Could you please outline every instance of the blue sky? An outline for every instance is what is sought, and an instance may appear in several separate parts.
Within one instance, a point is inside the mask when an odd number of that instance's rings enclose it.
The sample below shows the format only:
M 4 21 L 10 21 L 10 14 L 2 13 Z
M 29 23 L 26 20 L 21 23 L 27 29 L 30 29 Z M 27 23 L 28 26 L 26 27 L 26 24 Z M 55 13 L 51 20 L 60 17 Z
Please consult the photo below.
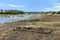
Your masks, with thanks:
M 58 0 L 0 0 L 0 9 L 2 9 L 7 10 L 8 8 L 8 10 L 13 9 L 15 9 L 25 11 L 34 11 L 32 12 L 37 11 L 59 11 L 60 9 L 60 1 Z

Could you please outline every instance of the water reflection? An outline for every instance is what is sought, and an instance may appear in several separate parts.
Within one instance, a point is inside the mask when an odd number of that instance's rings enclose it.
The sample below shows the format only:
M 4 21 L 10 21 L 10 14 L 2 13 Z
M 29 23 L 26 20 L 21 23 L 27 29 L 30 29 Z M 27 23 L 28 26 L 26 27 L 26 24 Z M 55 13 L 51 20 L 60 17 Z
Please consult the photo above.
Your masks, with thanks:
M 12 20 L 26 20 L 32 17 L 32 15 L 25 15 L 21 16 L 17 15 L 19 16 L 15 15 L 16 16 L 11 15 L 9 16 L 1 16 L 0 18 L 0 22 L 6 22 Z

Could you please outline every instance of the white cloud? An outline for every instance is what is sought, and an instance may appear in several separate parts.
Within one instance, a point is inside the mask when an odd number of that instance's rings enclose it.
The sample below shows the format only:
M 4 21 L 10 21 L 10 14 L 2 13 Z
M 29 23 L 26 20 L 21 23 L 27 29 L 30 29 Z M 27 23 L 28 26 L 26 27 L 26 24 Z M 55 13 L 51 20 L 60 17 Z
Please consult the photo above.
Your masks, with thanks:
M 0 6 L 3 6 L 5 4 L 0 3 Z
M 0 5 L 4 5 L 2 4 L 0 4 Z
M 38 2 L 45 1 L 52 3 L 58 2 L 58 0 L 38 0 Z
M 25 7 L 25 5 L 19 5 L 9 4 L 6 6 L 13 7 Z
M 49 6 L 47 7 L 42 8 L 38 11 L 59 11 L 60 9 L 60 3 L 58 3 L 58 0 L 47 0 L 47 2 L 48 2 L 52 5 L 54 6 L 50 7 Z M 43 0 L 39 0 L 37 1 L 41 1 Z
M 44 8 L 38 11 L 60 11 L 60 3 L 55 3 L 54 6 L 53 6 L 50 8 Z
M 9 4 L 4 4 L 0 3 L 0 6 L 4 6 L 13 7 L 26 7 L 26 5 L 21 5 Z

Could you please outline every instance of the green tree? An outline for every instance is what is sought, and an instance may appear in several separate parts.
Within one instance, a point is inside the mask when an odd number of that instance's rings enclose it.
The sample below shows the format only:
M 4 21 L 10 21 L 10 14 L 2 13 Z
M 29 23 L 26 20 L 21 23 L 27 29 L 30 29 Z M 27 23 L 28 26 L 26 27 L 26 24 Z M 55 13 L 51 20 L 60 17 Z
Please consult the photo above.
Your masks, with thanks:
M 57 12 L 54 11 L 54 13 L 53 11 L 51 15 L 53 15 Z
M 3 9 L 1 9 L 0 12 L 0 14 L 3 14 Z
M 24 12 L 22 11 L 18 11 L 19 14 L 24 14 Z
M 5 14 L 24 14 L 24 12 L 19 10 L 5 10 Z
M 58 11 L 57 14 L 60 14 L 60 11 Z

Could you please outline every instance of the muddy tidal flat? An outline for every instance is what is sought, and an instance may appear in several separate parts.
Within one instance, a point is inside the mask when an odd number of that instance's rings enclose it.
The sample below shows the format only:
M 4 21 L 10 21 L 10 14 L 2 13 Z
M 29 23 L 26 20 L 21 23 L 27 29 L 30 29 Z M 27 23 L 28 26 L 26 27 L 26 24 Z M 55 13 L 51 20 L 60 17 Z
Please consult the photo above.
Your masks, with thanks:
M 6 23 L 2 23 L 2 24 L 0 24 L 0 40 L 60 40 L 60 21 L 59 21 L 60 19 L 59 20 L 60 16 L 56 16 L 56 17 L 55 16 L 51 16 L 51 18 L 50 18 L 50 15 L 48 17 L 44 15 L 43 15 L 42 20 L 39 19 L 39 20 L 34 20 L 32 21 L 32 20 L 29 20 L 29 21 L 14 21 L 14 22 L 6 22 Z M 49 17 L 49 18 L 48 18 Z

